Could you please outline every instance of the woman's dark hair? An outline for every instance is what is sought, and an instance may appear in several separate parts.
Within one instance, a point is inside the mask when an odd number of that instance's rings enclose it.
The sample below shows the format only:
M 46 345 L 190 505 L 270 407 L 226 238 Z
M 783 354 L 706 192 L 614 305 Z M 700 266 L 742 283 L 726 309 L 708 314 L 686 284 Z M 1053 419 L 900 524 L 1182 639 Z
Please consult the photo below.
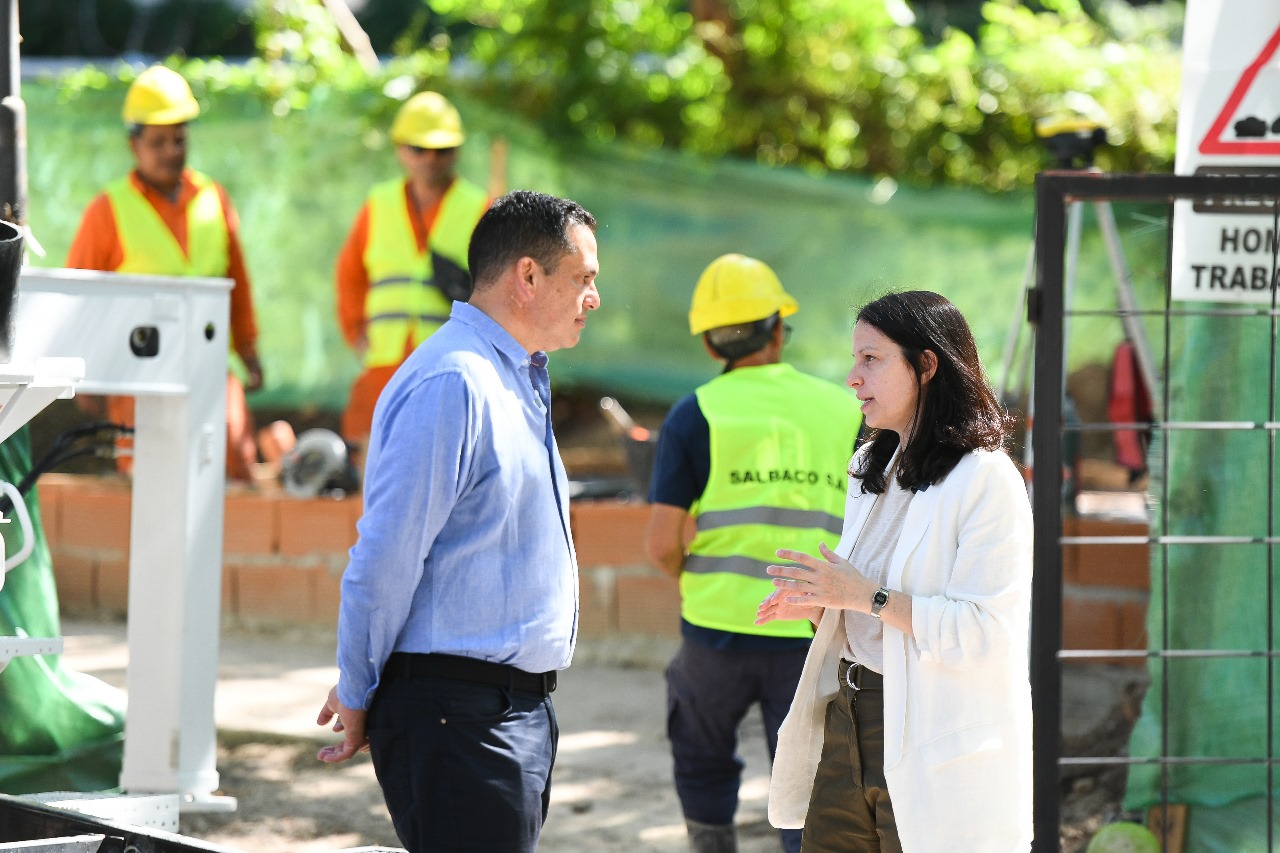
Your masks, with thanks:
M 925 368 L 924 351 L 929 350 L 938 358 L 936 371 L 917 399 L 914 431 L 897 464 L 897 480 L 902 487 L 918 491 L 941 481 L 967 452 L 978 449 L 995 450 L 1003 446 L 1013 421 L 986 381 L 971 330 L 960 311 L 943 296 L 926 290 L 886 294 L 858 311 L 857 322 L 869 324 L 897 344 L 919 381 Z M 862 481 L 863 493 L 883 494 L 887 486 L 886 469 L 899 443 L 899 436 L 889 430 L 874 431 L 869 450 L 860 468 L 851 473 Z
M 595 232 L 596 221 L 592 214 L 573 201 L 527 190 L 510 192 L 495 201 L 477 223 L 469 242 L 468 265 L 477 289 L 482 288 L 498 278 L 502 271 L 522 257 L 531 257 L 549 273 L 553 273 L 560 260 L 576 250 L 567 233 L 573 225 L 580 224 Z

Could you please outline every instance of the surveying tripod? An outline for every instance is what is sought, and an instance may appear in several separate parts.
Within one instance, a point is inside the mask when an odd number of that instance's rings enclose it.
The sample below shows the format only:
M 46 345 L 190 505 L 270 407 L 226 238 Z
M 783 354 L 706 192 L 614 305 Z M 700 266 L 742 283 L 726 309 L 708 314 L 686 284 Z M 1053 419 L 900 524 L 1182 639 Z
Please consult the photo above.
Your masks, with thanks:
M 1127 339 L 1133 347 L 1143 381 L 1155 398 L 1157 372 L 1145 331 L 1141 323 L 1131 275 L 1123 250 L 1111 203 L 1104 200 L 1092 202 L 1095 217 L 1106 247 L 1115 282 L 1117 306 Z M 1028 372 L 1034 350 L 1035 326 L 1027 316 L 1030 293 L 1035 283 L 1035 240 L 1033 236 L 1026 263 L 1020 301 L 1016 304 L 1005 346 L 998 394 L 1002 401 L 1023 399 L 1022 383 Z M 1055 169 L 1101 173 L 1094 165 L 1094 155 L 1097 147 L 1105 142 L 1106 134 L 1102 126 L 1087 120 L 1037 122 L 1036 132 L 1056 160 Z M 1068 202 L 1067 237 L 1064 279 L 1063 346 L 1070 342 L 1070 316 L 1081 242 L 1084 202 Z M 1034 421 L 1034 378 L 1033 374 L 1026 390 L 1027 408 L 1027 430 L 1023 459 L 1027 472 L 1033 469 L 1031 433 Z M 1023 324 L 1030 325 L 1026 345 L 1019 353 Z M 1068 365 L 1064 356 L 1061 386 L 1065 397 Z

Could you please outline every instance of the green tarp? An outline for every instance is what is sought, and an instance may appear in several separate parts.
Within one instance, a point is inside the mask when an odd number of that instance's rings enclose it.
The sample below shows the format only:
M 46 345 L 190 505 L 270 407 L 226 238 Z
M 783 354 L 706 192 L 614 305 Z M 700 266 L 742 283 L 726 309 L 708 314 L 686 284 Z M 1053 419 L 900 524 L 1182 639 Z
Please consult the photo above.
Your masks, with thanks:
M 561 386 L 582 385 L 616 397 L 670 402 L 711 376 L 715 368 L 688 330 L 686 314 L 693 286 L 705 265 L 723 252 L 744 252 L 769 262 L 801 305 L 788 355 L 800 368 L 838 382 L 847 372 L 852 308 L 888 289 L 925 288 L 948 294 L 969 317 L 988 367 L 996 373 L 1021 289 L 1032 233 L 1032 194 L 989 195 L 973 190 L 897 188 L 889 181 L 816 175 L 737 162 L 708 162 L 659 151 L 558 146 L 499 108 L 458 100 L 468 132 L 459 170 L 482 185 L 490 183 L 490 145 L 498 135 L 509 142 L 505 188 L 530 188 L 573 197 L 598 216 L 603 308 L 591 317 L 579 348 L 554 355 L 553 379 Z M 256 407 L 340 410 L 358 365 L 337 331 L 332 265 L 369 185 L 400 171 L 383 131 L 395 104 L 383 96 L 318 92 L 307 111 L 276 116 L 262 99 L 216 95 L 205 100 L 205 113 L 192 125 L 190 162 L 225 184 L 240 213 L 246 257 L 254 283 L 267 387 L 249 400 Z M 37 265 L 62 266 L 82 210 L 100 188 L 132 167 L 118 113 L 122 91 L 90 92 L 64 104 L 51 86 L 27 84 L 22 92 L 29 109 L 31 227 L 49 252 Z M 1081 324 L 1072 363 L 1106 362 L 1120 337 L 1119 323 Z M 1114 305 L 1110 276 L 1093 231 L 1088 232 L 1079 287 Z
M 117 787 L 123 748 L 124 698 L 121 691 L 87 675 L 62 668 L 60 655 L 15 657 L 0 673 L 0 792 L 15 794 L 51 791 L 103 791 Z M 31 489 L 25 500 L 35 534 L 34 550 L 26 560 L 8 572 L 0 592 L 0 636 L 61 637 L 57 595 L 49 552 L 45 542 L 36 488 Z M 27 431 L 24 427 L 0 445 L 0 481 L 17 483 L 31 468 Z M 18 553 L 23 543 L 17 523 L 0 525 L 7 555 Z
M 1151 681 L 1129 745 L 1133 757 L 1245 759 L 1250 763 L 1175 763 L 1164 770 L 1156 764 L 1131 768 L 1125 806 L 1141 809 L 1164 801 L 1191 805 L 1188 849 L 1242 853 L 1267 850 L 1265 798 L 1268 786 L 1267 767 L 1261 760 L 1275 752 L 1268 740 L 1275 700 L 1280 697 L 1274 662 L 1261 653 L 1274 647 L 1274 591 L 1280 578 L 1268 545 L 1259 542 L 1236 544 L 1173 544 L 1151 547 L 1152 592 L 1147 616 L 1148 644 L 1154 650 L 1225 653 L 1224 658 L 1192 654 L 1149 662 Z M 1276 462 L 1268 432 L 1254 429 L 1169 431 L 1167 440 L 1155 443 L 1151 458 L 1153 535 L 1261 537 L 1275 534 L 1275 518 L 1267 518 Z M 1268 389 L 1274 373 L 1270 317 L 1215 317 L 1173 319 L 1167 420 L 1178 422 L 1229 421 L 1260 424 L 1274 420 Z

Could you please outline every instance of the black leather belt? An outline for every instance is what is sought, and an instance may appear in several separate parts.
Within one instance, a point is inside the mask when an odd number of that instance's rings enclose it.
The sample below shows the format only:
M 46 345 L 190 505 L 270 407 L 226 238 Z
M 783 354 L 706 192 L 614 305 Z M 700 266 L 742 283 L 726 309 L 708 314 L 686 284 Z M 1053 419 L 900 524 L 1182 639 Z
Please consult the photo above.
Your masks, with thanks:
M 382 678 L 387 681 L 403 678 L 440 678 L 479 683 L 535 693 L 545 696 L 554 691 L 557 685 L 557 672 L 531 673 L 506 664 L 500 664 L 467 657 L 433 653 L 429 654 L 395 652 L 390 655 L 383 670 Z
M 857 663 L 841 659 L 838 672 L 840 682 L 842 686 L 846 686 L 856 692 L 863 689 L 883 689 L 883 675 Z

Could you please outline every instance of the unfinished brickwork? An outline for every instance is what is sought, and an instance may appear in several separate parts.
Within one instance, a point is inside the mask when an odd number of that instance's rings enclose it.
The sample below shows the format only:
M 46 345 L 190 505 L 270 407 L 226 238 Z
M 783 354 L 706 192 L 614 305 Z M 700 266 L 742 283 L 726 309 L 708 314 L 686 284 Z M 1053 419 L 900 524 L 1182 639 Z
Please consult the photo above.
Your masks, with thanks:
M 330 628 L 336 623 L 341 578 L 361 510 L 361 499 L 298 499 L 276 492 L 232 490 L 225 496 L 222 613 L 224 624 L 247 627 L 303 625 Z M 648 505 L 615 501 L 583 501 L 571 506 L 571 522 L 581 575 L 581 634 L 583 638 L 660 638 L 666 643 L 678 636 L 679 608 L 677 584 L 647 564 L 641 542 Z M 42 477 L 38 487 L 45 534 L 52 555 L 62 612 L 72 616 L 123 617 L 127 609 L 131 489 L 123 480 L 58 474 Z M 1064 548 L 1065 648 L 1145 648 L 1144 619 L 1149 588 L 1146 545 L 1077 545 Z M 1067 536 L 1141 536 L 1147 533 L 1143 524 L 1085 519 L 1067 519 Z

